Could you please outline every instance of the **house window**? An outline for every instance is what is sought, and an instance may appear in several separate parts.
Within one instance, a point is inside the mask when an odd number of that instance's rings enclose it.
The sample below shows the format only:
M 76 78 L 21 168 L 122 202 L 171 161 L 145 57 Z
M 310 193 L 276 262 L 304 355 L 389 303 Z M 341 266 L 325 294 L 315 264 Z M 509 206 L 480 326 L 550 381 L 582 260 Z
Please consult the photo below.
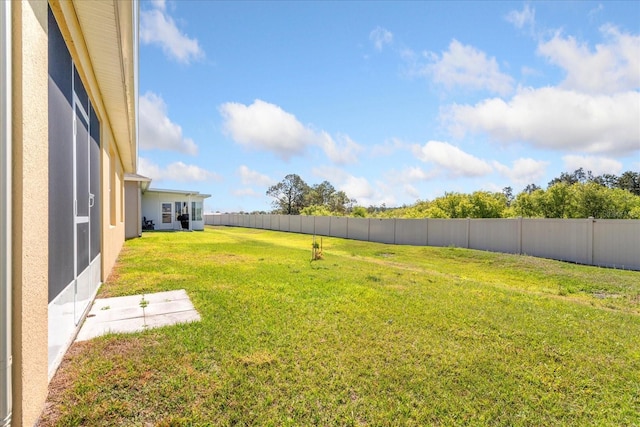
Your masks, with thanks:
M 192 210 L 193 220 L 196 221 L 202 221 L 202 202 L 192 202 Z
M 182 207 L 182 203 L 177 201 L 176 203 L 175 201 L 175 221 L 180 221 L 179 217 L 184 213 Z
M 172 207 L 171 203 L 162 203 L 162 223 L 171 223 L 172 221 L 172 216 L 171 207 Z

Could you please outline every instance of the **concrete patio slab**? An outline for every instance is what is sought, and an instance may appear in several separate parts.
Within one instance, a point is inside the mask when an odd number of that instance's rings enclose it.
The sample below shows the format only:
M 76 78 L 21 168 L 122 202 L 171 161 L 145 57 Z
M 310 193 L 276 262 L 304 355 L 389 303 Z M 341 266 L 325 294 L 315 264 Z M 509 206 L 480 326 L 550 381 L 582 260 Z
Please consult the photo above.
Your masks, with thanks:
M 200 316 L 193 306 L 185 290 L 179 290 L 157 293 L 100 299 L 96 299 L 80 331 L 76 337 L 76 341 L 85 341 L 109 333 L 127 333 L 138 332 L 146 329 L 183 323 L 200 321 Z

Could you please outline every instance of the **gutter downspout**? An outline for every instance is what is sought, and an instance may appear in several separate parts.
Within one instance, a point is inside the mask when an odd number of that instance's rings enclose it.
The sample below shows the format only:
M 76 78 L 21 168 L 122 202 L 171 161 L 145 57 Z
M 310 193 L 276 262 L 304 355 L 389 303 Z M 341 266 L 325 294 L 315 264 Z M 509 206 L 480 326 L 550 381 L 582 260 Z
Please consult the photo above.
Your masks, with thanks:
M 12 44 L 11 31 L 11 1 L 0 1 L 0 26 L 2 33 L 0 37 L 0 76 L 0 104 L 0 169 L 1 173 L 0 182 L 0 427 L 11 427 L 12 409 L 12 350 L 11 346 L 12 318 L 11 308 L 12 302 L 12 268 L 11 216 L 12 208 L 11 202 L 12 186 L 12 132 L 11 128 L 12 118 L 11 114 L 12 98 L 11 48 Z

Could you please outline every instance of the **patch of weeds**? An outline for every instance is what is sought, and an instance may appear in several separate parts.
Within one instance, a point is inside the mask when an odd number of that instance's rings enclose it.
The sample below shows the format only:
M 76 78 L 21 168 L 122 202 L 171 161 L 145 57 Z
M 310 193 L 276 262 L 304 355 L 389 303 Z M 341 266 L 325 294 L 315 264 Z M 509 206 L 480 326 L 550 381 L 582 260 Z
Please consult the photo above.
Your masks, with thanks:
M 100 309 L 102 310 L 109 310 L 110 308 L 110 306 L 105 306 Z
M 149 301 L 146 300 L 145 301 L 144 296 L 140 303 L 140 307 L 145 308 L 149 305 Z
M 367 281 L 378 283 L 382 281 L 382 279 L 378 276 L 371 275 L 367 275 L 366 278 Z

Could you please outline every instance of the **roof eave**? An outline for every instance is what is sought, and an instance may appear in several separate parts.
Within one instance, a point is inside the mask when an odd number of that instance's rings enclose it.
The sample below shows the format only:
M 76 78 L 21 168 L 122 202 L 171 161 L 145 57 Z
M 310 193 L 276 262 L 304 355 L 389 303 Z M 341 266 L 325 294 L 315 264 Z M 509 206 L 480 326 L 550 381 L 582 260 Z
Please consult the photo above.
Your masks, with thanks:
M 134 13 L 135 4 L 130 1 L 113 0 L 105 1 L 73 1 L 50 0 L 51 8 L 59 23 L 64 22 L 60 27 L 78 67 L 79 73 L 90 94 L 92 102 L 101 119 L 101 126 L 108 128 L 126 173 L 135 173 L 137 165 L 137 124 L 136 109 L 137 87 L 137 17 Z

